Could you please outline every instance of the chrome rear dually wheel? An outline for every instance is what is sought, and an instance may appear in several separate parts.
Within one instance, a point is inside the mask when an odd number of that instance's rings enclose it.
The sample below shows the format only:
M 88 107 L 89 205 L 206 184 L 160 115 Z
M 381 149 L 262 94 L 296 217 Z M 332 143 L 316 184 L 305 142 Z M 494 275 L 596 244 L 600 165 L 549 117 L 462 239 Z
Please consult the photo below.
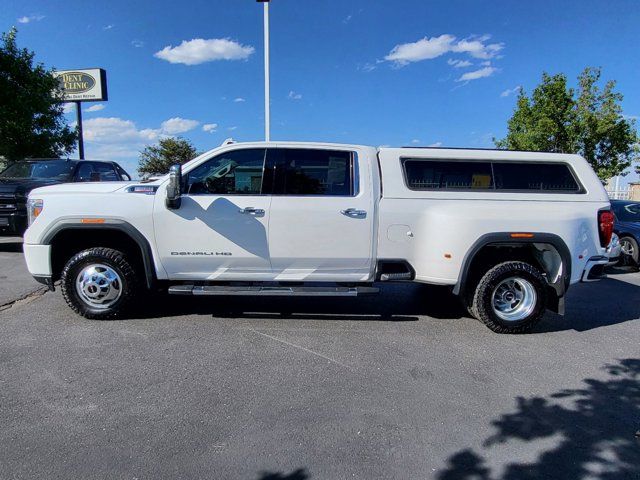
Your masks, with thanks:
M 525 319 L 533 310 L 536 304 L 537 296 L 535 288 L 528 280 L 518 277 L 509 277 L 499 283 L 493 292 L 493 309 L 495 314 L 504 321 L 515 322 Z
M 546 309 L 548 284 L 541 271 L 536 267 L 528 263 L 520 261 L 508 261 L 491 267 L 479 281 L 474 291 L 470 312 L 492 330 L 498 333 L 524 333 L 530 331 L 541 319 Z

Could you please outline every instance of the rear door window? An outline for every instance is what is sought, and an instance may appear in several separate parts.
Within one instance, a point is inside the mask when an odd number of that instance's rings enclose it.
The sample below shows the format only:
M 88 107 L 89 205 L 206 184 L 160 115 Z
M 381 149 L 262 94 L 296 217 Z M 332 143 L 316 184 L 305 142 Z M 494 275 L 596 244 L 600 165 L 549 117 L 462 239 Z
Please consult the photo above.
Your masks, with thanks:
M 354 156 L 352 152 L 346 151 L 332 150 L 283 148 L 269 151 L 270 160 L 273 170 L 273 193 L 282 195 L 311 196 L 355 196 L 354 169 Z

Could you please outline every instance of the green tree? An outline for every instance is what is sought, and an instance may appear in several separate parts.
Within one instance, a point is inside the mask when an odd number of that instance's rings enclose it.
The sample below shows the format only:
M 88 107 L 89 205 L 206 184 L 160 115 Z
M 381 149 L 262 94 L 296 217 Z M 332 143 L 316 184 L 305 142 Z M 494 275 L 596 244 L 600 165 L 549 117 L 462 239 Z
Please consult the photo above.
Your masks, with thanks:
M 520 88 L 515 110 L 508 123 L 507 137 L 494 141 L 498 148 L 518 150 L 529 150 L 562 153 L 578 153 L 587 159 L 601 180 L 605 181 L 614 176 L 621 174 L 638 159 L 638 138 L 634 122 L 622 116 L 622 95 L 615 91 L 615 81 L 607 81 L 602 89 L 599 85 L 602 71 L 598 68 L 586 68 L 578 78 L 578 90 L 568 87 L 566 76 L 562 74 L 550 75 L 543 73 L 542 82 L 534 89 L 531 98 Z
M 34 64 L 34 52 L 18 48 L 16 42 L 17 29 L 13 28 L 7 33 L 3 33 L 0 42 L 0 156 L 9 162 L 31 157 L 58 157 L 73 151 L 78 134 L 66 124 L 63 111 L 63 105 L 59 99 L 59 84 L 52 71 L 48 70 L 40 63 Z
M 157 145 L 147 146 L 140 154 L 138 170 L 140 174 L 159 175 L 168 173 L 170 167 L 175 164 L 184 164 L 197 156 L 197 152 L 193 145 L 187 140 L 180 137 L 175 138 L 169 137 L 161 139 Z

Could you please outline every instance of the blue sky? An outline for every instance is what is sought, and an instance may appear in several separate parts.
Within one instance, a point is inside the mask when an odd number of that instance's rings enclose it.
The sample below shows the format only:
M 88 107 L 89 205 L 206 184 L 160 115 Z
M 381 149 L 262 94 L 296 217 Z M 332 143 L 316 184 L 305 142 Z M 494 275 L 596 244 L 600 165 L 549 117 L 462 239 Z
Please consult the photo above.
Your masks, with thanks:
M 377 145 L 433 145 L 475 147 L 492 147 L 492 137 L 502 137 L 515 102 L 514 89 L 519 85 L 529 91 L 538 83 L 542 72 L 564 72 L 572 82 L 585 66 L 602 66 L 604 78 L 618 80 L 618 90 L 624 94 L 624 114 L 633 117 L 640 115 L 639 48 L 640 3 L 636 0 L 523 1 L 333 0 L 271 0 L 271 71 L 272 139 L 344 142 Z M 192 141 L 200 151 L 210 149 L 229 137 L 242 141 L 263 139 L 263 85 L 262 6 L 253 0 L 196 0 L 170 1 L 0 0 L 0 29 L 18 26 L 18 43 L 35 51 L 40 62 L 61 69 L 101 67 L 108 71 L 109 102 L 84 104 L 87 157 L 116 160 L 133 173 L 137 164 L 137 152 L 163 135 L 178 134 Z

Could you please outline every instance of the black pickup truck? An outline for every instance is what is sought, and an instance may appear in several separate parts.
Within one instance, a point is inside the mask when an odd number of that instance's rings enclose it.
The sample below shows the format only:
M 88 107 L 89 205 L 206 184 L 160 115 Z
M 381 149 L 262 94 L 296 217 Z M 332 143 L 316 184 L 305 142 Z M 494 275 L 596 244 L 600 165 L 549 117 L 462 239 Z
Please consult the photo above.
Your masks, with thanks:
M 29 192 L 35 188 L 62 183 L 79 182 L 128 181 L 132 178 L 121 166 L 114 162 L 83 160 L 48 159 L 44 160 L 27 160 L 16 162 L 0 173 L 0 236 L 22 235 L 27 227 L 27 221 L 26 202 Z

